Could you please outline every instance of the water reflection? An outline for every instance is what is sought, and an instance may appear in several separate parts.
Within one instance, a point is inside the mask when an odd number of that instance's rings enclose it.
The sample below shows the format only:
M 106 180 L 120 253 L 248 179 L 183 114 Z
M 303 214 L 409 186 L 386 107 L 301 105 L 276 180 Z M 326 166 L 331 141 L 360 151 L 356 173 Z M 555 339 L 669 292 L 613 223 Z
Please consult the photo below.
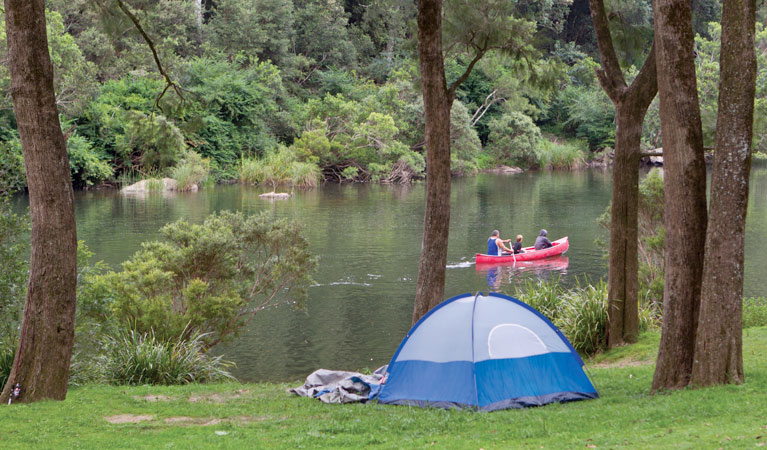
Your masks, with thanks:
M 540 280 L 546 281 L 554 277 L 558 277 L 567 274 L 567 270 L 569 266 L 569 258 L 566 256 L 558 256 L 539 260 L 489 264 L 485 263 L 476 264 L 475 267 L 478 272 L 486 272 L 487 287 L 494 292 L 500 292 L 506 288 L 518 285 L 520 279 L 534 277 Z

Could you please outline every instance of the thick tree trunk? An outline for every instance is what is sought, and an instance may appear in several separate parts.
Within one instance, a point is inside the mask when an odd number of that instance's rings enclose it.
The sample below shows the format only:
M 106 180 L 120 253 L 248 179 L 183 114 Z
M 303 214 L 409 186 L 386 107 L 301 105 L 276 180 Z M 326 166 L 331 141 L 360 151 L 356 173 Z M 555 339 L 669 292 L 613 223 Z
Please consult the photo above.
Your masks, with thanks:
M 29 281 L 17 353 L 9 380 L 0 398 L 7 400 L 11 383 L 20 383 L 22 387 L 21 401 L 29 402 L 47 398 L 64 399 L 66 395 L 74 332 L 74 319 L 76 296 L 76 254 L 77 248 L 73 196 L 65 141 L 60 128 L 53 87 L 53 72 L 47 45 L 44 0 L 5 0 L 6 27 L 13 102 L 25 162 L 30 202 L 31 228 L 31 255 Z
M 631 86 L 627 86 L 615 53 L 602 0 L 590 0 L 590 8 L 602 61 L 602 70 L 597 72 L 600 83 L 615 105 L 616 111 L 616 135 L 611 214 L 608 279 L 608 326 L 607 345 L 613 347 L 628 342 L 635 342 L 638 334 L 638 167 L 643 119 L 647 110 L 657 92 L 657 84 L 654 45 L 651 49 L 646 61 Z
M 426 205 L 422 246 L 419 264 L 417 287 L 414 305 L 413 324 L 430 309 L 438 304 L 443 300 L 446 266 L 450 211 L 450 107 L 452 102 L 447 89 L 442 54 L 441 0 L 421 0 L 418 4 L 418 48 L 424 104 L 427 176 L 426 185 Z
M 700 309 L 692 375 L 692 384 L 701 385 L 743 382 L 742 337 L 742 303 L 746 214 L 747 210 L 751 159 L 750 154 L 754 106 L 756 69 L 755 40 L 755 0 L 726 0 L 723 5 L 718 111 L 714 163 L 712 176 L 710 213 L 706 238 L 706 247 Z
M 706 176 L 703 152 L 700 112 L 697 93 L 690 5 L 688 0 L 656 0 L 654 4 L 656 55 L 661 124 L 663 135 L 666 245 L 662 335 L 653 383 L 653 390 L 680 388 L 689 384 L 692 369 L 702 276 L 706 223 Z

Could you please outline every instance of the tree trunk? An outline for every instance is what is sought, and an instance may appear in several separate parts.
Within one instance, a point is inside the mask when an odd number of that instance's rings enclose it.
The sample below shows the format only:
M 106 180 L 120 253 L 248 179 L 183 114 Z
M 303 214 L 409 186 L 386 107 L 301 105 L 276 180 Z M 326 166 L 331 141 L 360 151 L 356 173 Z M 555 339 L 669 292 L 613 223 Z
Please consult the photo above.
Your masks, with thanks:
M 688 0 L 656 0 L 654 6 L 654 18 L 658 83 L 664 159 L 664 208 L 666 232 L 665 280 L 662 333 L 652 390 L 681 388 L 689 384 L 692 368 L 701 284 L 706 225 L 706 176 L 703 152 L 700 112 L 697 93 L 690 5 Z
M 53 88 L 53 72 L 47 42 L 44 0 L 5 0 L 6 27 L 13 102 L 24 158 L 29 192 L 31 225 L 31 248 L 29 281 L 18 347 L 12 371 L 1 398 L 7 399 L 11 384 L 20 383 L 22 387 L 21 401 L 28 402 L 44 399 L 65 399 L 73 341 L 76 297 L 76 254 L 77 248 L 73 196 L 65 141 L 60 127 Z
M 639 158 L 642 124 L 646 108 L 637 110 L 626 102 L 616 104 L 616 131 L 615 154 L 612 176 L 613 180 L 610 231 L 608 276 L 608 326 L 607 345 L 611 348 L 627 342 L 635 342 L 638 335 L 638 207 Z
M 197 30 L 197 44 L 201 46 L 203 39 L 203 11 L 202 4 L 204 0 L 191 0 L 194 6 L 195 14 L 195 23 Z
M 723 3 L 718 111 L 714 163 L 712 176 L 710 213 L 706 238 L 706 247 L 700 309 L 692 375 L 692 384 L 705 385 L 743 382 L 742 337 L 742 304 L 746 213 L 748 201 L 756 70 L 755 41 L 755 0 L 728 0 Z
M 419 263 L 418 277 L 413 316 L 413 324 L 443 300 L 446 270 L 447 246 L 449 231 L 450 203 L 450 107 L 452 102 L 446 84 L 442 51 L 441 0 L 421 0 L 418 4 L 418 50 L 424 103 L 427 176 L 426 183 L 426 201 L 422 247 Z
M 638 334 L 638 167 L 643 119 L 647 110 L 657 92 L 657 83 L 654 45 L 642 68 L 630 87 L 626 84 L 615 53 L 602 0 L 590 0 L 590 9 L 602 62 L 602 69 L 597 71 L 598 78 L 603 88 L 614 103 L 616 111 L 616 131 L 615 158 L 613 166 L 613 181 L 610 232 L 608 281 L 608 329 L 607 342 L 609 348 L 628 342 L 635 342 Z

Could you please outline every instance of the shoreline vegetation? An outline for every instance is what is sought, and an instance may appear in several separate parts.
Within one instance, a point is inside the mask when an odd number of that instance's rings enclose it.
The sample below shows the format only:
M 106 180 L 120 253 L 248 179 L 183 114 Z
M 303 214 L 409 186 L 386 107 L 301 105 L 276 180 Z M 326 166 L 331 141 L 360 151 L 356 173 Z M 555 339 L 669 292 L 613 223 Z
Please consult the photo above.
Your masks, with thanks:
M 745 383 L 651 395 L 650 388 L 659 339 L 657 331 L 642 334 L 637 344 L 621 347 L 586 361 L 587 371 L 601 394 L 599 399 L 518 410 L 507 410 L 485 413 L 371 404 L 330 405 L 289 394 L 285 391 L 302 383 L 225 383 L 176 386 L 110 386 L 89 384 L 70 388 L 66 401 L 37 403 L 0 409 L 0 432 L 7 447 L 18 448 L 78 446 L 120 448 L 145 448 L 178 445 L 200 448 L 228 448 L 251 447 L 257 442 L 260 448 L 359 448 L 370 447 L 509 448 L 513 447 L 548 448 L 666 448 L 685 447 L 708 448 L 744 448 L 764 445 L 767 433 L 764 417 L 755 412 L 767 410 L 767 353 L 760 350 L 767 346 L 767 326 L 744 330 Z

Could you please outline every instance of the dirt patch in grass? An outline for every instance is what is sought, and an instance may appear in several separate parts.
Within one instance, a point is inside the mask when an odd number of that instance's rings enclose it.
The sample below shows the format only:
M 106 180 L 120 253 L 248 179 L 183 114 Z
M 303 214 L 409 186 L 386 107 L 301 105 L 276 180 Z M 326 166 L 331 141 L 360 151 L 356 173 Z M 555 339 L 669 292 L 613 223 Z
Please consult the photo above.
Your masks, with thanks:
M 261 422 L 270 418 L 266 416 L 239 416 L 228 418 L 196 418 L 185 416 L 180 416 L 176 417 L 171 417 L 164 419 L 165 423 L 170 425 L 189 426 L 209 426 L 224 423 L 237 422 L 235 423 L 243 424 Z
M 234 392 L 224 393 L 213 393 L 193 396 L 189 397 L 188 401 L 194 403 L 201 402 L 205 402 L 222 403 L 240 398 L 250 393 L 249 390 L 242 389 Z
M 113 424 L 124 424 L 129 423 L 134 424 L 139 423 L 145 421 L 150 421 L 154 419 L 154 415 L 144 415 L 122 414 L 117 415 L 109 416 L 104 417 L 105 420 Z
M 656 361 L 650 360 L 618 360 L 620 361 L 602 362 L 591 365 L 591 367 L 598 368 L 617 368 L 632 367 L 650 365 Z
M 134 396 L 133 398 L 137 400 L 142 400 L 150 402 L 161 402 L 159 401 L 165 402 L 170 401 L 175 399 L 174 397 L 163 395 L 157 395 L 147 394 L 149 395 L 141 396 Z

